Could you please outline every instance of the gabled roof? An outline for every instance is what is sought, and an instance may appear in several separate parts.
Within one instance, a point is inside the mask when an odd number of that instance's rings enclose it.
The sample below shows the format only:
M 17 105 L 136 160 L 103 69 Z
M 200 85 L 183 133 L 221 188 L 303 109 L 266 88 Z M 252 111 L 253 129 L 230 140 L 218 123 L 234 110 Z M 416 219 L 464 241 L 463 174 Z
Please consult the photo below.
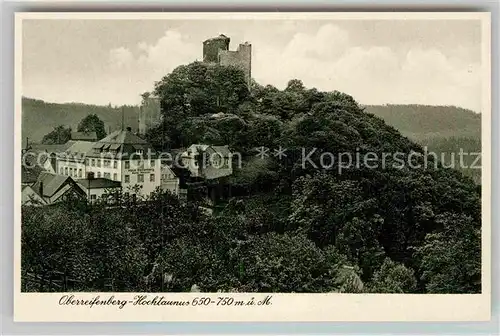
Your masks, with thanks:
M 24 184 L 28 184 L 35 183 L 37 180 L 40 174 L 44 171 L 40 166 L 36 165 L 32 167 L 28 167 L 22 164 L 21 169 L 21 183 Z
M 44 151 L 50 153 L 58 153 L 63 152 L 68 148 L 76 142 L 72 140 L 70 140 L 64 144 L 54 144 L 50 145 L 42 144 L 32 144 L 30 145 L 31 149 L 29 150 L 38 151 Z
M 200 150 L 204 152 L 205 151 L 209 148 L 211 148 L 216 152 L 225 157 L 230 156 L 231 152 L 228 147 L 229 146 L 217 146 L 202 144 L 193 144 L 188 148 L 189 150 L 198 152 Z
M 64 185 L 65 185 L 68 180 L 72 181 L 71 177 L 67 176 L 54 174 L 47 172 L 41 172 L 36 182 L 33 186 L 33 190 L 41 196 L 46 197 L 51 197 Z M 40 193 L 40 189 L 42 189 L 42 193 Z M 42 185 L 42 188 L 39 187 Z
M 72 132 L 71 135 L 71 139 L 74 140 L 93 141 L 97 141 L 97 136 L 96 132 Z
M 145 153 L 149 150 L 155 155 L 155 152 L 150 144 L 136 135 L 132 133 L 130 129 L 120 131 L 116 131 L 112 133 L 103 139 L 102 139 L 97 142 L 93 143 L 92 150 L 87 154 L 90 156 L 94 156 L 98 153 L 108 153 L 114 155 L 113 153 L 127 154 L 131 154 L 141 150 Z
M 85 156 L 92 148 L 95 143 L 94 142 L 86 141 L 75 141 L 69 148 L 68 147 L 64 153 L 64 154 L 73 157 L 85 157 Z
M 77 180 L 77 182 L 84 190 L 91 189 L 99 189 L 116 188 L 121 187 L 121 182 L 117 181 L 115 181 L 105 178 L 95 178 L 93 179 L 81 179 Z
M 216 152 L 220 154 L 224 157 L 230 156 L 231 152 L 228 147 L 229 146 L 211 146 Z
M 122 131 L 116 131 L 110 134 L 104 138 L 98 141 L 95 145 L 100 144 L 133 144 L 131 145 L 137 144 L 148 145 L 148 142 L 140 138 L 127 129 Z

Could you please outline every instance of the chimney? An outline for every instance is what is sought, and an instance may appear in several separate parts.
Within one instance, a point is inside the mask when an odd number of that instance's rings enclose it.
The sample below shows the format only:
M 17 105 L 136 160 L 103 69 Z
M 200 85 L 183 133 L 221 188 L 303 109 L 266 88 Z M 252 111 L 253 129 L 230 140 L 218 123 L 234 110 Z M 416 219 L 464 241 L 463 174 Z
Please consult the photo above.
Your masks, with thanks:
M 87 174 L 87 179 L 89 180 L 93 180 L 95 177 L 94 172 L 90 172 L 88 173 Z
M 43 181 L 41 181 L 39 185 L 39 192 L 40 196 L 43 196 Z

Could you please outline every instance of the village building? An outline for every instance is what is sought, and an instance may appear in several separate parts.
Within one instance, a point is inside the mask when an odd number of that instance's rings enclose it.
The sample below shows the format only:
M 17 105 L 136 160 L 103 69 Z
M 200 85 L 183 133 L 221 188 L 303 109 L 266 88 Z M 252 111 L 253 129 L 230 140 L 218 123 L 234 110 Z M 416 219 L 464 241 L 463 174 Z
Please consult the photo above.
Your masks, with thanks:
M 86 141 L 93 142 L 98 141 L 96 132 L 71 132 L 71 140 L 76 141 Z
M 203 144 L 193 144 L 183 153 L 181 159 L 182 165 L 190 171 L 191 177 L 200 178 L 208 180 L 215 179 L 232 175 L 233 172 L 231 158 L 231 152 L 227 146 L 215 146 Z
M 122 187 L 121 182 L 108 179 L 104 178 L 95 178 L 93 173 L 89 173 L 87 178 L 77 180 L 78 185 L 82 188 L 90 201 L 93 202 L 97 201 L 99 199 L 105 199 L 112 202 L 114 201 L 118 201 L 121 191 Z
M 21 188 L 21 204 L 25 206 L 37 206 L 48 205 L 45 201 L 39 194 L 35 192 L 31 185 L 22 185 Z
M 84 192 L 81 188 L 71 177 L 54 174 L 47 172 L 41 172 L 35 184 L 22 186 L 22 204 L 27 205 L 51 205 L 72 198 L 84 198 L 85 196 Z
M 89 173 L 93 173 L 95 178 L 119 182 L 124 193 L 137 194 L 148 196 L 158 189 L 178 193 L 179 187 L 179 180 L 167 164 L 162 164 L 161 159 L 149 143 L 132 133 L 130 127 L 125 130 L 115 131 L 103 139 L 89 144 L 80 143 L 68 148 L 65 154 L 58 156 L 57 167 L 59 174 L 80 179 L 86 178 Z

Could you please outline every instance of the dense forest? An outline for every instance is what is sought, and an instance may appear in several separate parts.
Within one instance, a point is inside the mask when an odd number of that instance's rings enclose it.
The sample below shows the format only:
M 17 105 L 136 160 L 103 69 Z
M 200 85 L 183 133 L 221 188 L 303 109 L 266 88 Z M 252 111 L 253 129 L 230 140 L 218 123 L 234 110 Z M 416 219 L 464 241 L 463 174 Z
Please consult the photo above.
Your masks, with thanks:
M 425 157 L 423 148 L 362 107 L 349 95 L 338 91 L 326 92 L 304 87 L 300 80 L 292 79 L 284 90 L 256 83 L 248 90 L 242 73 L 236 68 L 195 63 L 180 66 L 157 83 L 153 92 L 161 98 L 163 122 L 147 134 L 148 139 L 159 151 L 182 147 L 195 143 L 225 145 L 242 154 L 243 161 L 228 182 L 234 190 L 233 196 L 218 202 L 212 215 L 206 215 L 195 201 L 183 202 L 173 195 L 157 193 L 146 203 L 131 204 L 115 209 L 73 201 L 51 208 L 23 208 L 22 253 L 23 291 L 49 290 L 30 278 L 64 275 L 64 289 L 88 291 L 189 291 L 194 284 L 204 291 L 391 293 L 477 293 L 481 291 L 481 187 L 457 169 L 445 168 L 432 157 Z M 345 160 L 355 155 L 375 157 L 376 166 L 355 165 Z M 286 148 L 286 156 L 256 157 L 256 148 L 268 148 L 270 154 L 278 147 Z M 325 156 L 338 159 L 334 164 L 325 164 Z M 382 166 L 380 161 L 385 153 L 391 153 Z M 304 152 L 311 153 L 304 165 Z
M 106 132 L 113 131 L 121 127 L 123 110 L 124 123 L 134 129 L 138 128 L 138 106 L 128 106 L 114 107 L 110 105 L 106 106 L 100 106 L 77 103 L 68 103 L 62 104 L 45 102 L 41 100 L 23 97 L 22 102 L 22 139 L 24 146 L 27 137 L 33 142 L 42 142 L 43 137 L 58 127 L 70 128 L 76 131 L 81 120 L 91 114 L 95 115 L 104 122 Z

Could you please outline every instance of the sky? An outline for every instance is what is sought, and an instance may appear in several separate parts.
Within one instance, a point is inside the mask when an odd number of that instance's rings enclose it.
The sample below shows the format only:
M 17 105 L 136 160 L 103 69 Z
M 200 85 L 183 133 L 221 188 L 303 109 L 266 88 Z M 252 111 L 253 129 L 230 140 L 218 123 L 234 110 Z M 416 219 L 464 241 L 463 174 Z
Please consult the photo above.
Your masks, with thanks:
M 252 77 L 262 85 L 270 84 L 282 89 L 290 79 L 301 79 L 306 87 L 327 91 L 337 90 L 352 95 L 360 104 L 406 104 L 453 105 L 481 112 L 481 25 L 480 20 L 249 20 L 52 20 L 29 19 L 22 22 L 22 91 L 24 96 L 55 102 L 76 102 L 103 105 L 139 104 L 141 99 L 140 94 L 153 89 L 155 83 L 178 66 L 202 59 L 202 41 L 223 33 L 231 38 L 230 50 L 235 50 L 239 44 L 247 41 L 252 44 Z

